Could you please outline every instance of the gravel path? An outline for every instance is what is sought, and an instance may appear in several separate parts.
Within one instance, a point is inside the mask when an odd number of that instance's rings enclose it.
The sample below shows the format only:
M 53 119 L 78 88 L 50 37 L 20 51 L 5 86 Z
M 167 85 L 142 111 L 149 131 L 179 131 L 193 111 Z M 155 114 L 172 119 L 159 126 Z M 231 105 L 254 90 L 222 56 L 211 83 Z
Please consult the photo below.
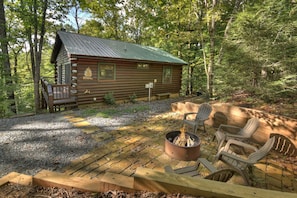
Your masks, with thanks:
M 65 119 L 62 113 L 43 114 L 31 116 L 7 119 L 0 119 L 0 177 L 1 177 L 13 171 L 30 175 L 34 175 L 42 169 L 57 171 L 69 164 L 72 160 L 86 153 L 96 147 L 99 143 L 94 141 L 89 135 L 82 133 L 79 129 L 74 127 L 69 121 Z M 170 110 L 170 104 L 181 99 L 170 99 L 166 100 L 154 101 L 148 103 L 126 104 L 116 107 L 123 113 L 119 113 L 115 116 L 109 118 L 105 118 L 93 116 L 85 117 L 91 124 L 100 127 L 106 131 L 114 130 L 119 127 L 127 125 L 132 122 L 138 120 L 144 120 L 151 116 L 165 112 Z M 147 106 L 146 110 L 133 112 L 127 111 L 140 106 Z M 83 110 L 78 110 L 74 112 L 79 116 Z

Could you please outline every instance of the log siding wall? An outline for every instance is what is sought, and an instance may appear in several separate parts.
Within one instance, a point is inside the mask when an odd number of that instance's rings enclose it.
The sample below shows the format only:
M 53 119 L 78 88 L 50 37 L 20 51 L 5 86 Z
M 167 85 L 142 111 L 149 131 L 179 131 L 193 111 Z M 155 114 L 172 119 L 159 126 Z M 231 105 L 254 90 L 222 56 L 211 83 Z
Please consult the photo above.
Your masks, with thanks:
M 77 78 L 77 99 L 78 105 L 91 104 L 104 102 L 104 95 L 111 91 L 117 101 L 122 100 L 128 101 L 130 96 L 131 96 L 135 93 L 138 98 L 148 97 L 148 89 L 144 88 L 146 83 L 153 82 L 155 78 L 157 81 L 154 85 L 154 87 L 151 91 L 151 95 L 153 96 L 159 93 L 163 93 L 167 92 L 176 94 L 180 92 L 181 83 L 182 67 L 181 65 L 172 65 L 172 83 L 168 84 L 162 84 L 163 71 L 163 67 L 170 64 L 149 63 L 149 69 L 141 69 L 137 68 L 137 62 L 129 61 L 84 57 L 81 56 L 75 58 L 76 60 L 75 64 L 77 64 L 76 68 L 77 72 L 75 78 Z M 115 80 L 98 80 L 98 65 L 102 63 L 116 64 L 116 71 Z M 90 68 L 92 72 L 92 79 L 84 79 L 84 75 L 87 68 Z
M 58 54 L 56 61 L 55 72 L 55 76 L 56 84 L 63 84 L 64 81 L 65 83 L 65 65 L 66 63 L 70 63 L 70 61 L 68 57 L 67 52 L 64 45 L 62 45 Z

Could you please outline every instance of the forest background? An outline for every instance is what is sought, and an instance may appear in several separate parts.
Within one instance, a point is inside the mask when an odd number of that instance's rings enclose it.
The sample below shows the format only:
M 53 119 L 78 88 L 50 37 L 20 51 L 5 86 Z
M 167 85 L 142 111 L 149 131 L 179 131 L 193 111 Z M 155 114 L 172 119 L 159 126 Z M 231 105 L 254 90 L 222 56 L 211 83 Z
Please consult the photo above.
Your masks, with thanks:
M 40 90 L 40 76 L 54 78 L 54 65 L 50 64 L 50 58 L 57 30 L 64 29 L 68 31 L 99 37 L 158 47 L 184 60 L 189 63 L 183 69 L 183 74 L 181 94 L 186 95 L 196 94 L 197 91 L 205 93 L 209 98 L 228 100 L 235 94 L 244 96 L 246 100 L 254 101 L 260 100 L 268 104 L 280 102 L 295 103 L 297 94 L 297 0 L 291 0 L 97 0 L 0 0 L 0 38 L 1 50 L 0 59 L 0 117 L 4 117 L 31 112 L 39 112 Z

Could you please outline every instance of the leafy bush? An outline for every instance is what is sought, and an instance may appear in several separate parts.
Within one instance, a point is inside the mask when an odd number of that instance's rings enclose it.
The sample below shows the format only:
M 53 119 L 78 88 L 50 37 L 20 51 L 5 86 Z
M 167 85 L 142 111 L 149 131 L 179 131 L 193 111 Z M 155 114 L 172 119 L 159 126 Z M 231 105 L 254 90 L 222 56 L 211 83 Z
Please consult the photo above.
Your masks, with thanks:
M 115 104 L 115 99 L 113 93 L 114 92 L 108 92 L 108 93 L 104 95 L 104 100 L 106 104 L 113 105 Z
M 136 103 L 137 101 L 136 102 L 137 97 L 136 93 L 133 93 L 133 95 L 129 96 L 129 99 L 131 103 Z

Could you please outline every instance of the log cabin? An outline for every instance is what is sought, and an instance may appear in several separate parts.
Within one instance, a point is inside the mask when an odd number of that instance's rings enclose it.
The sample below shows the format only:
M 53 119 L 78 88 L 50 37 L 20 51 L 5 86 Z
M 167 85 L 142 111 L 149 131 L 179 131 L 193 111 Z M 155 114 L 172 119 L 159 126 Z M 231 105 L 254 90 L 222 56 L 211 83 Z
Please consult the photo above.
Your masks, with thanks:
M 61 107 L 87 105 L 104 102 L 104 98 L 107 94 L 111 94 L 115 101 L 127 101 L 133 97 L 141 98 L 152 97 L 158 98 L 163 97 L 168 97 L 172 94 L 179 94 L 181 87 L 182 71 L 182 67 L 188 63 L 160 49 L 153 47 L 140 45 L 132 43 L 94 37 L 63 31 L 58 31 L 56 37 L 50 61 L 54 64 L 55 72 L 54 81 L 50 84 L 48 79 L 41 78 L 41 88 L 42 108 L 49 108 L 49 112 L 54 112 Z

